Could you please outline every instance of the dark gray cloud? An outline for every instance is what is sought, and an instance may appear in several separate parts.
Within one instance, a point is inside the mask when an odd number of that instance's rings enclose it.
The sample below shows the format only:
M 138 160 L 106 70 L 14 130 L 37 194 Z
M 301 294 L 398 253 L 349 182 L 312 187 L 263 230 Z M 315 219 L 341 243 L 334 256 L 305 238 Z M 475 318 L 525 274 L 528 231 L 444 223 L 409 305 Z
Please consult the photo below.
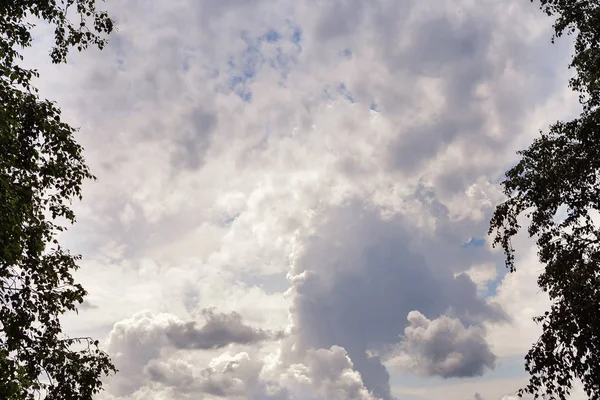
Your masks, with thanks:
M 224 313 L 216 313 L 213 309 L 208 309 L 201 312 L 206 321 L 204 325 L 198 326 L 197 322 L 193 321 L 177 324 L 172 324 L 166 328 L 165 332 L 171 343 L 176 347 L 182 349 L 216 349 L 221 348 L 233 343 L 238 344 L 250 344 L 277 337 L 278 336 L 262 329 L 257 329 L 247 325 L 243 322 L 240 314 L 233 312 L 228 314 Z
M 480 22 L 469 19 L 457 26 L 445 17 L 438 17 L 424 22 L 410 31 L 414 39 L 407 49 L 397 54 L 394 64 L 398 67 L 409 71 L 417 76 L 425 76 L 443 79 L 441 86 L 442 95 L 445 100 L 443 108 L 426 124 L 420 123 L 399 135 L 395 145 L 391 147 L 388 155 L 390 166 L 409 174 L 416 171 L 458 137 L 483 136 L 483 126 L 486 121 L 475 92 L 476 85 L 492 77 L 500 66 L 491 65 L 486 56 L 489 50 L 492 30 Z
M 399 346 L 399 353 L 396 364 L 407 372 L 416 373 L 427 376 L 439 376 L 445 378 L 481 376 L 488 369 L 494 368 L 496 359 L 485 339 L 483 329 L 473 326 L 465 327 L 460 320 L 443 316 L 431 321 L 418 311 L 411 311 L 407 318 L 410 324 L 405 330 L 403 339 Z
M 407 326 L 406 314 L 416 308 L 431 319 L 447 313 L 467 324 L 479 324 L 487 320 L 503 320 L 503 311 L 478 295 L 476 286 L 466 274 L 455 276 L 445 265 L 428 265 L 423 256 L 413 250 L 412 244 L 424 238 L 409 230 L 407 221 L 399 217 L 383 219 L 377 211 L 369 211 L 365 204 L 357 202 L 324 213 L 325 218 L 316 231 L 318 235 L 307 238 L 302 250 L 295 261 L 292 280 L 295 296 L 291 311 L 296 329 L 299 348 L 328 348 L 336 344 L 345 348 L 368 389 L 382 399 L 391 399 L 388 374 L 379 357 L 367 354 L 387 355 Z M 429 238 L 429 249 L 436 248 L 435 239 Z

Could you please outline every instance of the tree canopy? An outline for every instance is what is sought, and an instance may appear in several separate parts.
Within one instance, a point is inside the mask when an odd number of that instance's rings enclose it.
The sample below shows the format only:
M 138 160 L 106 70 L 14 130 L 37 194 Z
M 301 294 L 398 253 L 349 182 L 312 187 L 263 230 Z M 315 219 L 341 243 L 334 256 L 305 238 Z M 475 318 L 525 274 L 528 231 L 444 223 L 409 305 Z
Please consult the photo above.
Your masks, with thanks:
M 0 398 L 13 400 L 32 399 L 41 396 L 47 399 L 89 399 L 101 389 L 101 376 L 116 371 L 107 354 L 98 349 L 98 341 L 88 338 L 70 338 L 63 334 L 59 317 L 67 311 L 74 311 L 86 294 L 84 288 L 75 282 L 72 273 L 76 270 L 79 257 L 61 247 L 56 235 L 76 220 L 70 205 L 73 198 L 80 198 L 83 180 L 93 178 L 84 161 L 81 148 L 74 139 L 75 128 L 62 120 L 60 110 L 54 103 L 40 98 L 33 81 L 40 74 L 34 69 L 22 68 L 19 63 L 23 60 L 20 49 L 31 46 L 34 21 L 50 24 L 54 29 L 55 43 L 49 54 L 54 63 L 64 63 L 70 48 L 83 50 L 91 46 L 102 48 L 113 28 L 113 22 L 106 13 L 96 10 L 95 0 L 0 0 Z
M 553 39 L 565 35 L 573 35 L 575 39 L 575 52 L 569 67 L 575 72 L 568 85 L 581 96 L 582 114 L 571 122 L 558 121 L 532 143 L 529 148 L 520 152 L 521 161 L 506 173 L 506 179 L 502 184 L 509 199 L 497 207 L 490 224 L 490 233 L 495 233 L 494 245 L 500 245 L 505 251 L 507 268 L 515 271 L 514 254 L 510 239 L 520 231 L 523 217 L 528 218 L 528 234 L 536 239 L 540 261 L 545 267 L 538 280 L 539 287 L 548 294 L 552 302 L 549 310 L 534 320 L 542 326 L 542 335 L 525 357 L 525 367 L 530 376 L 528 384 L 519 394 L 531 393 L 535 398 L 566 399 L 570 393 L 574 382 L 580 379 L 589 399 L 600 399 L 600 123 L 600 2 L 596 0 L 541 0 L 541 9 L 549 16 L 555 18 Z M 561 209 L 567 213 L 563 219 L 557 214 Z

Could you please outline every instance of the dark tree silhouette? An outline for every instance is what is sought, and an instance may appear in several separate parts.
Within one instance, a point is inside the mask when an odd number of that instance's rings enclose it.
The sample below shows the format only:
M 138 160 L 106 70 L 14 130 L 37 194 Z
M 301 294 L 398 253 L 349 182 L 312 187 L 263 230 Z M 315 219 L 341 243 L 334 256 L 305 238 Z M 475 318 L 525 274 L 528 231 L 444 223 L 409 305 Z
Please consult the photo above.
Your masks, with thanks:
M 506 179 L 502 184 L 509 199 L 497 207 L 490 224 L 490 233 L 495 233 L 494 245 L 499 245 L 505 250 L 507 267 L 514 272 L 514 252 L 510 239 L 521 229 L 519 216 L 529 218 L 528 233 L 537 240 L 539 258 L 545 267 L 538 280 L 539 287 L 548 294 L 552 302 L 550 310 L 534 320 L 542 325 L 542 335 L 525 357 L 525 366 L 530 376 L 528 384 L 518 394 L 531 393 L 535 398 L 566 399 L 571 391 L 574 380 L 581 380 L 589 399 L 600 400 L 600 235 L 600 147 L 600 2 L 596 0 L 541 0 L 541 8 L 547 15 L 555 18 L 553 40 L 565 34 L 575 36 L 575 50 L 570 67 L 575 73 L 569 84 L 572 89 L 579 93 L 583 110 L 579 118 L 566 122 L 557 122 L 531 144 L 529 148 L 519 153 L 522 157 L 519 163 L 506 173 Z M 559 208 L 566 209 L 566 218 L 559 220 L 555 216 Z
M 39 98 L 32 81 L 38 76 L 37 70 L 22 68 L 19 64 L 22 59 L 19 49 L 32 45 L 32 21 L 42 21 L 54 27 L 55 43 L 49 55 L 54 63 L 64 63 L 70 48 L 74 47 L 81 51 L 91 46 L 102 48 L 106 42 L 105 36 L 113 30 L 113 23 L 107 14 L 96 9 L 94 0 L 0 0 L 0 399 L 15 400 L 40 398 L 53 399 L 89 399 L 101 389 L 101 376 L 116 371 L 108 356 L 98 348 L 98 342 L 90 338 L 69 338 L 62 333 L 59 318 L 64 312 L 76 310 L 86 293 L 83 287 L 75 282 L 72 275 L 79 257 L 72 255 L 58 244 L 57 233 L 65 229 L 65 224 L 76 222 L 70 205 L 73 198 L 81 198 L 81 184 L 86 179 L 93 178 L 84 162 L 81 148 L 74 140 L 75 129 L 61 120 L 61 112 L 52 102 Z

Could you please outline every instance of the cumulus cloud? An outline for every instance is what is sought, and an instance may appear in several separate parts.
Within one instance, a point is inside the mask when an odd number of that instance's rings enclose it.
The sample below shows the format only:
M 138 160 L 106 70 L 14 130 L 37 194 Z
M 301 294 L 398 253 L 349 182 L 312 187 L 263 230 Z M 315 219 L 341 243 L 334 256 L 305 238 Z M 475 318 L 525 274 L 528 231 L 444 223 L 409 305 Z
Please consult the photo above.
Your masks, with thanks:
M 195 321 L 169 325 L 165 330 L 166 335 L 174 346 L 181 349 L 216 349 L 224 347 L 232 343 L 241 344 L 249 344 L 276 337 L 276 335 L 261 329 L 253 328 L 243 323 L 241 315 L 235 312 L 227 314 L 223 313 L 217 313 L 212 310 L 203 310 L 202 313 L 206 321 L 200 328 Z
M 406 231 L 409 222 L 399 218 L 386 218 L 358 203 L 352 203 L 326 212 L 316 235 L 309 237 L 296 251 L 290 276 L 293 296 L 291 311 L 295 334 L 294 352 L 315 348 L 328 348 L 334 344 L 345 348 L 366 385 L 376 396 L 386 399 L 391 397 L 388 372 L 381 362 L 380 356 L 385 356 L 396 343 L 407 325 L 406 316 L 416 304 L 429 315 L 438 316 L 444 313 L 451 313 L 456 317 L 453 321 L 462 327 L 460 320 L 477 325 L 487 320 L 499 321 L 505 318 L 502 310 L 487 301 L 477 293 L 476 285 L 464 274 L 456 277 L 445 267 L 427 264 L 426 260 L 411 249 L 417 248 L 418 238 Z M 473 339 L 471 332 L 477 331 L 474 327 L 469 330 L 466 342 L 459 335 L 455 344 L 466 347 L 457 351 L 470 351 L 469 345 L 481 344 Z M 468 376 L 467 365 L 458 365 L 456 371 L 448 372 L 447 376 Z M 484 338 L 479 335 L 475 338 L 487 346 Z M 433 337 L 433 341 L 444 338 L 440 335 Z M 478 348 L 472 350 L 477 354 L 482 349 Z M 493 362 L 483 364 L 492 367 Z
M 165 341 L 172 346 L 179 349 L 219 349 L 233 343 L 238 344 L 249 344 L 279 337 L 281 333 L 275 334 L 261 329 L 257 329 L 244 324 L 240 315 L 236 312 L 226 313 L 218 313 L 211 309 L 201 311 L 205 321 L 203 325 L 199 327 L 197 321 L 183 322 L 173 315 L 165 314 L 155 314 L 151 312 L 142 312 L 129 319 L 116 323 L 110 336 L 110 345 L 118 347 L 125 343 L 129 346 L 143 335 L 148 341 Z
M 296 363 L 289 366 L 285 372 L 282 381 L 283 385 L 294 387 L 301 385 L 311 388 L 307 392 L 314 391 L 319 398 L 341 400 L 345 399 L 354 400 L 375 400 L 374 396 L 364 386 L 360 373 L 354 370 L 352 362 L 344 348 L 337 346 L 333 346 L 329 349 L 312 349 L 307 352 L 302 363 Z
M 152 382 L 158 383 L 162 386 L 174 390 L 180 395 L 209 395 L 228 398 L 245 398 L 247 394 L 255 390 L 259 373 L 262 367 L 261 363 L 250 359 L 247 353 L 243 352 L 235 354 L 225 353 L 212 360 L 207 367 L 199 370 L 192 365 L 181 360 L 160 361 L 154 360 L 147 364 L 144 369 Z
M 445 316 L 441 316 L 433 320 L 428 319 L 418 311 L 411 311 L 406 318 L 410 324 L 405 330 L 403 339 L 399 345 L 398 353 L 391 364 L 409 372 L 430 376 L 439 376 L 444 378 L 481 376 L 487 368 L 494 368 L 496 359 L 485 339 L 485 332 L 481 328 L 473 326 L 465 327 L 460 320 Z
M 148 374 L 154 381 L 171 382 L 170 386 L 178 387 L 173 382 L 183 383 L 193 379 L 190 364 L 180 360 L 164 363 L 158 361 L 162 355 L 169 354 L 176 350 L 205 350 L 218 349 L 232 344 L 247 345 L 280 337 L 280 333 L 275 334 L 261 329 L 253 328 L 243 323 L 241 316 L 234 312 L 228 314 L 217 313 L 213 310 L 203 310 L 205 322 L 200 328 L 196 321 L 185 322 L 170 314 L 155 314 L 151 312 L 141 312 L 130 318 L 116 323 L 109 336 L 108 350 L 113 356 L 115 364 L 122 374 L 117 376 L 115 385 L 121 394 L 132 393 L 144 378 L 144 374 Z M 238 364 L 217 361 L 214 365 L 223 367 L 207 369 L 203 374 L 207 376 L 207 388 L 217 385 L 217 381 L 209 379 L 216 371 L 222 373 L 232 366 Z M 249 359 L 246 354 L 244 359 Z

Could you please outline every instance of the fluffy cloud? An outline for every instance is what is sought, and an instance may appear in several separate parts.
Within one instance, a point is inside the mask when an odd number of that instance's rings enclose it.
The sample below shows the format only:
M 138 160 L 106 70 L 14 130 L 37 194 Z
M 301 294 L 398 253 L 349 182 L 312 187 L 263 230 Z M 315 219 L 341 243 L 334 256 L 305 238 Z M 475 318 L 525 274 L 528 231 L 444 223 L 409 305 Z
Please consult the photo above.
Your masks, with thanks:
M 262 329 L 256 329 L 244 324 L 240 315 L 235 312 L 228 314 L 216 313 L 212 310 L 203 310 L 202 314 L 205 318 L 206 322 L 200 329 L 195 321 L 169 325 L 166 329 L 166 335 L 174 346 L 181 349 L 216 349 L 224 347 L 231 343 L 242 344 L 249 344 L 259 342 L 273 337 L 274 335 Z
M 144 370 L 148 381 L 129 394 L 118 397 L 130 400 L 142 399 L 146 396 L 162 399 L 215 399 L 219 398 L 238 399 L 285 400 L 319 400 L 323 399 L 342 400 L 375 400 L 374 396 L 367 390 L 362 382 L 360 374 L 353 369 L 353 365 L 345 350 L 337 345 L 329 349 L 317 349 L 306 352 L 301 360 L 285 367 L 278 365 L 268 365 L 251 357 L 247 352 L 234 353 L 226 352 L 210 360 L 207 367 L 199 368 L 195 364 L 178 359 L 171 359 L 166 361 L 152 360 L 145 365 Z M 103 393 L 100 399 L 115 399 L 114 395 Z
M 171 354 L 177 350 L 212 350 L 235 344 L 247 345 L 279 337 L 280 334 L 274 334 L 264 330 L 253 328 L 243 323 L 240 315 L 234 312 L 229 314 L 217 313 L 212 310 L 203 310 L 205 322 L 200 328 L 196 321 L 185 322 L 170 314 L 155 314 L 151 312 L 143 312 L 115 324 L 108 341 L 108 350 L 114 357 L 115 364 L 123 376 L 117 376 L 113 386 L 118 388 L 119 393 L 125 394 L 134 392 L 147 375 L 151 380 L 166 383 L 176 388 L 188 381 L 194 381 L 190 364 L 178 359 L 161 362 L 159 357 Z M 212 362 L 212 366 L 202 372 L 206 378 L 206 391 L 217 391 L 219 379 L 212 377 L 217 373 L 223 374 L 233 368 L 235 359 L 229 364 L 222 358 Z M 240 362 L 248 360 L 247 354 L 242 353 Z M 220 386 L 227 385 L 233 381 L 227 380 Z M 177 386 L 176 381 L 182 384 Z M 226 375 L 223 379 L 228 379 Z
M 144 369 L 152 382 L 159 383 L 163 387 L 170 388 L 181 396 L 190 395 L 194 396 L 203 395 L 230 398 L 245 398 L 248 394 L 256 390 L 258 375 L 262 367 L 261 363 L 251 360 L 246 352 L 235 354 L 223 354 L 211 361 L 207 367 L 195 372 L 194 366 L 181 360 L 161 361 L 153 361 L 146 365 Z
M 79 316 L 65 319 L 69 332 L 108 335 L 107 346 L 121 372 L 108 382 L 108 397 L 128 399 L 392 399 L 409 389 L 392 384 L 400 373 L 387 366 L 399 347 L 415 372 L 450 377 L 478 375 L 495 364 L 492 351 L 500 358 L 522 354 L 537 332 L 529 319 L 547 304 L 536 291 L 534 257 L 521 258 L 526 276 L 503 277 L 501 256 L 484 241 L 489 213 L 503 197 L 495 183 L 539 128 L 575 110 L 575 99 L 563 89 L 568 73 L 560 71 L 569 43 L 549 46 L 549 21 L 528 2 L 520 0 L 445 1 L 345 0 L 321 2 L 214 0 L 132 0 L 106 3 L 119 27 L 105 51 L 81 53 L 59 69 L 41 62 L 39 47 L 28 57 L 42 67 L 42 93 L 60 102 L 66 117 L 83 128 L 79 137 L 98 182 L 85 187 L 85 201 L 78 206 L 79 224 L 63 238 L 66 245 L 85 255 L 79 276 L 91 297 Z M 206 312 L 204 325 L 194 321 L 198 311 L 213 307 L 225 313 Z M 505 389 L 485 383 L 497 392 L 479 391 L 486 398 L 499 398 Z M 39 46 L 47 46 L 51 33 L 39 29 Z M 518 346 L 506 340 L 518 332 L 524 340 Z M 417 394 L 438 398 L 432 391 Z
M 348 352 L 356 368 L 360 372 L 367 387 L 384 399 L 391 398 L 388 373 L 380 360 L 396 343 L 407 324 L 406 316 L 414 306 L 435 317 L 446 312 L 474 324 L 489 320 L 498 321 L 504 318 L 502 310 L 478 295 L 476 285 L 465 275 L 454 276 L 448 268 L 427 264 L 426 260 L 412 249 L 418 248 L 418 238 L 406 232 L 409 222 L 399 218 L 386 219 L 359 203 L 351 203 L 347 206 L 327 211 L 315 235 L 310 236 L 296 251 L 290 276 L 294 298 L 291 311 L 296 337 L 294 344 L 295 353 L 312 348 L 327 348 L 333 345 L 343 346 Z M 464 342 L 447 342 L 447 351 L 463 351 Z M 473 349 L 473 356 L 487 357 L 490 349 L 479 346 Z M 370 352 L 381 356 L 369 356 Z
M 305 356 L 302 364 L 292 364 L 287 370 L 283 380 L 284 384 L 310 383 L 310 387 L 314 388 L 319 398 L 340 400 L 344 399 L 355 400 L 375 400 L 374 396 L 368 392 L 363 383 L 360 374 L 354 370 L 352 362 L 343 348 L 338 346 L 333 346 L 329 349 L 323 349 L 309 350 Z
M 442 316 L 434 320 L 430 320 L 418 311 L 411 311 L 407 316 L 410 326 L 405 329 L 404 337 L 399 346 L 398 353 L 391 364 L 410 372 L 414 372 L 429 376 L 440 376 L 444 378 L 478 376 L 483 374 L 486 368 L 494 368 L 496 358 L 492 353 L 486 341 L 482 329 L 472 326 L 466 327 L 457 319 Z M 477 393 L 476 398 L 481 397 Z

